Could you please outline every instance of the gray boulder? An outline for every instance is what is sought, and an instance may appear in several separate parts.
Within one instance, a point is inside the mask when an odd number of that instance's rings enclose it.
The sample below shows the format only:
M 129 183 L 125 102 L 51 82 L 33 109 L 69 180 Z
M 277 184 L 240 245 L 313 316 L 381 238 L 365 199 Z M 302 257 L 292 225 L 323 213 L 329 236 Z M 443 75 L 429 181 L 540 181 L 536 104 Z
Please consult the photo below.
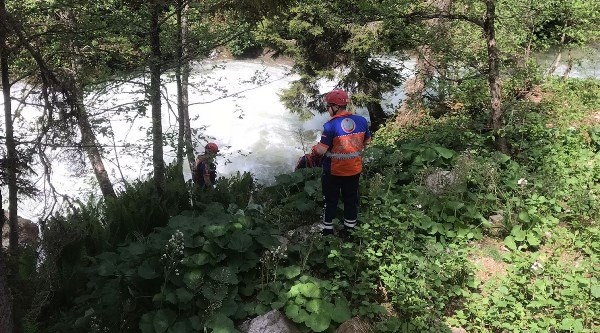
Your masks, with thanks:
M 441 170 L 437 170 L 429 174 L 425 179 L 425 184 L 426 188 L 434 194 L 438 195 L 447 192 L 450 187 L 454 185 L 458 182 L 458 177 L 456 171 Z
M 19 217 L 17 219 L 19 239 L 19 244 L 24 245 L 37 246 L 39 233 L 39 229 L 37 225 L 30 220 Z M 2 247 L 8 248 L 9 244 L 9 223 L 7 214 L 5 214 L 5 222 L 1 231 L 2 239 Z
M 279 310 L 274 310 L 246 322 L 239 327 L 239 330 L 244 333 L 300 333 L 300 331 L 294 326 L 292 322 L 285 317 Z
M 374 332 L 372 328 L 369 323 L 359 317 L 355 317 L 348 320 L 341 325 L 336 329 L 335 333 L 370 333 Z

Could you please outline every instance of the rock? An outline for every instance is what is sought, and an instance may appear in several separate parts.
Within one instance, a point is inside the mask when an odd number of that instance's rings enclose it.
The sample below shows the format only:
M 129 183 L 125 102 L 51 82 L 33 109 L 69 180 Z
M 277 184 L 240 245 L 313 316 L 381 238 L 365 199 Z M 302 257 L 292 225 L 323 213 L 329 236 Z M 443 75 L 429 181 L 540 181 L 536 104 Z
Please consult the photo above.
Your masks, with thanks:
M 274 310 L 255 318 L 250 321 L 240 325 L 239 330 L 244 333 L 301 333 L 279 310 Z
M 463 328 L 451 328 L 451 333 L 469 333 Z
M 458 179 L 457 175 L 455 171 L 441 170 L 437 170 L 428 175 L 425 180 L 425 184 L 428 190 L 435 194 L 441 194 L 446 193 L 449 187 L 457 183 Z
M 502 215 L 497 214 L 489 216 L 488 220 L 494 227 L 501 226 L 504 219 L 504 218 Z
M 367 333 L 374 332 L 370 325 L 364 320 L 359 317 L 355 317 L 341 324 L 334 333 Z
M 295 229 L 288 231 L 286 236 L 290 239 L 290 242 L 295 243 L 303 243 L 311 240 L 312 239 L 317 238 L 321 236 L 321 223 L 320 221 L 313 224 L 301 226 Z
M 38 240 L 39 230 L 37 225 L 30 220 L 19 217 L 17 219 L 18 226 L 19 240 L 20 245 L 26 245 L 37 246 Z M 9 225 L 8 216 L 5 212 L 5 221 L 4 225 L 2 229 L 2 247 L 8 248 L 9 244 Z

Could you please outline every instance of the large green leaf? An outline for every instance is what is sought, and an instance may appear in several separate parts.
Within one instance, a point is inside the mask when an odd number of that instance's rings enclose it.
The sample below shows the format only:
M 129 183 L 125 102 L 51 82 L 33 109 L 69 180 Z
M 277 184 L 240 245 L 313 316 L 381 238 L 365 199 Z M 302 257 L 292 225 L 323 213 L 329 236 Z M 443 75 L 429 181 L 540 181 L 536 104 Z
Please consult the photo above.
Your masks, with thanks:
M 196 331 L 200 331 L 203 327 L 202 323 L 199 317 L 197 316 L 193 316 L 187 319 L 190 323 L 192 328 Z
M 155 333 L 154 325 L 153 324 L 153 320 L 155 312 L 154 311 L 143 314 L 139 322 L 139 329 L 140 329 L 142 333 Z
M 272 291 L 268 290 L 262 290 L 261 293 L 260 291 L 256 297 L 256 298 L 263 303 L 267 304 L 271 303 L 274 300 L 276 296 Z
M 202 295 L 208 300 L 214 302 L 221 301 L 227 296 L 228 290 L 227 286 L 223 284 L 213 282 L 209 282 L 204 284 L 201 289 Z
M 275 246 L 279 245 L 279 241 L 273 236 L 269 234 L 260 234 L 255 236 L 256 241 L 258 241 L 263 247 L 267 248 L 271 248 Z
M 236 314 L 238 310 L 238 306 L 237 302 L 233 299 L 230 299 L 223 302 L 221 308 L 220 306 L 219 312 L 227 316 L 232 316 Z
M 162 309 L 157 311 L 153 319 L 153 323 L 154 329 L 156 333 L 161 333 L 166 332 L 169 327 L 175 322 L 177 316 L 175 312 L 169 309 Z
M 150 263 L 148 260 L 144 260 L 144 261 L 138 268 L 137 272 L 140 277 L 147 280 L 153 279 L 159 276 L 155 269 Z
M 100 255 L 99 254 L 98 258 L 101 259 L 100 264 L 98 268 L 98 274 L 101 276 L 110 276 L 115 274 L 116 268 L 116 263 L 118 259 L 118 256 L 114 253 L 104 253 Z
M 289 303 L 285 308 L 285 312 L 286 316 L 295 322 L 303 322 L 299 320 L 299 316 L 300 306 L 297 305 L 293 303 Z
M 521 211 L 518 215 L 518 219 L 523 222 L 527 223 L 530 222 L 530 216 L 528 212 L 526 211 Z
M 504 239 L 504 243 L 507 247 L 508 248 L 512 250 L 516 250 L 517 248 L 516 241 L 515 243 L 514 237 L 509 235 Z
M 227 284 L 238 284 L 239 281 L 237 276 L 237 272 L 229 266 L 225 266 L 223 267 L 218 267 L 212 270 L 209 275 L 213 280 Z
M 215 314 L 207 321 L 206 326 L 211 329 L 212 329 L 212 333 L 239 333 L 239 331 L 235 329 L 233 321 L 230 318 L 220 313 Z
M 284 276 L 288 279 L 291 279 L 296 277 L 301 274 L 301 268 L 298 266 L 297 266 L 293 265 L 295 266 L 290 266 L 280 269 L 278 273 Z
M 540 245 L 541 241 L 540 240 L 534 233 L 531 232 L 527 234 L 527 240 L 528 244 L 532 246 L 536 246 Z
M 435 160 L 438 156 L 437 151 L 431 148 L 426 148 L 425 150 L 421 152 L 420 157 L 421 157 L 426 161 L 431 162 Z M 415 161 L 417 160 L 416 158 Z
M 527 234 L 526 231 L 522 230 L 521 226 L 519 225 L 517 225 L 513 227 L 511 231 L 511 235 L 513 236 L 515 241 L 520 242 L 521 242 L 525 240 Z
M 437 153 L 444 158 L 449 159 L 453 157 L 456 153 L 453 151 L 443 147 L 439 146 L 435 146 L 434 148 Z
M 238 252 L 244 252 L 248 250 L 252 246 L 253 242 L 252 241 L 252 237 L 245 232 L 240 230 L 234 232 L 231 236 L 230 243 L 229 241 L 228 248 Z
M 336 299 L 335 305 L 333 310 L 331 313 L 331 317 L 334 321 L 338 323 L 342 323 L 350 319 L 352 315 L 350 310 L 349 305 L 346 299 L 342 297 Z
M 177 296 L 175 292 L 168 292 L 167 294 L 166 292 L 165 299 L 166 301 L 172 304 L 177 304 L 178 302 Z M 156 301 L 160 302 L 161 298 L 160 299 L 161 294 L 157 294 L 156 296 L 155 303 Z
M 305 322 L 306 326 L 312 329 L 313 332 L 322 332 L 328 329 L 330 325 L 331 321 L 331 318 L 329 314 L 325 313 L 312 313 Z
M 186 321 L 179 321 L 169 328 L 167 333 L 190 333 L 194 331 L 190 328 L 190 324 Z
M 193 298 L 194 295 L 186 288 L 178 288 L 175 292 L 177 296 L 177 299 L 182 303 L 186 303 L 190 302 Z
M 321 292 L 319 288 L 316 284 L 309 282 L 310 283 L 301 284 L 299 287 L 299 292 L 306 297 L 313 298 L 317 298 L 321 296 Z
M 192 290 L 197 290 L 202 283 L 203 281 L 203 277 L 204 275 L 202 271 L 198 269 L 194 269 L 189 271 L 184 274 L 183 281 L 188 288 Z
M 193 267 L 194 265 L 196 266 L 200 266 L 204 265 L 210 261 L 210 256 L 208 253 L 204 252 L 200 252 L 200 253 L 195 254 L 188 257 L 184 259 L 184 264 L 187 266 Z
M 204 229 L 204 234 L 207 236 L 214 238 L 222 236 L 226 234 L 227 230 L 227 225 L 219 224 L 214 224 L 212 225 L 206 226 Z
M 144 254 L 146 250 L 145 246 L 143 244 L 139 243 L 131 243 L 127 248 L 128 253 L 134 256 L 138 256 Z
M 200 222 L 200 218 L 191 216 L 182 215 L 178 215 L 173 217 L 169 220 L 169 227 L 173 229 L 181 230 L 186 234 L 194 234 L 198 232 L 200 228 L 201 224 Z
M 317 189 L 319 185 L 319 183 L 318 182 L 314 180 L 310 180 L 305 183 L 304 190 L 308 195 L 314 195 L 316 192 L 317 194 Z
M 456 211 L 465 206 L 464 203 L 456 201 L 447 201 L 446 204 L 447 207 L 455 211 Z

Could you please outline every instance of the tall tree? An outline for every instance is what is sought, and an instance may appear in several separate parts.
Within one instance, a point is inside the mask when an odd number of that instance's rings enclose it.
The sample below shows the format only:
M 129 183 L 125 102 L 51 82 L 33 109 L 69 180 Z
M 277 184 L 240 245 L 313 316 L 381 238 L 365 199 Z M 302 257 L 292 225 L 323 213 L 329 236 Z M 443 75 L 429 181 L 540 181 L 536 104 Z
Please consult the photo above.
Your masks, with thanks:
M 86 27 L 80 26 L 77 14 L 72 8 L 64 8 L 59 17 L 61 22 L 68 29 L 63 33 L 67 39 L 67 47 L 69 51 L 67 59 L 70 65 L 69 70 L 64 72 L 69 79 L 70 86 L 73 96 L 73 108 L 75 121 L 81 133 L 81 146 L 87 155 L 104 198 L 108 198 L 115 197 L 114 187 L 106 170 L 97 139 L 89 119 L 89 115 L 84 102 L 84 91 L 85 83 L 91 79 L 82 77 L 85 73 L 84 69 L 82 52 L 79 43 L 80 40 L 74 36 L 80 36 L 79 32 Z
M 8 284 L 7 277 L 7 271 L 6 257 L 4 252 L 4 248 L 0 247 L 0 315 L 0 332 L 12 333 L 14 329 L 13 324 L 12 305 L 10 291 Z M 4 212 L 0 208 L 0 213 L 3 213 L 0 217 L 0 230 L 2 230 L 1 225 L 3 224 L 4 216 Z
M 390 70 L 388 63 L 374 57 L 384 52 L 378 21 L 382 18 L 378 1 L 357 1 L 327 2 L 312 0 L 295 2 L 293 8 L 274 18 L 264 20 L 257 29 L 257 36 L 261 42 L 295 59 L 295 68 L 302 76 L 284 96 L 284 102 L 291 110 L 306 111 L 310 108 L 317 108 L 321 98 L 316 83 L 322 77 L 339 81 L 339 86 L 353 92 L 353 102 L 358 105 L 367 107 L 372 125 L 376 129 L 387 120 L 381 104 L 381 96 L 399 83 L 401 79 L 398 71 Z
M 0 28 L 0 67 L 5 119 L 6 123 L 6 143 L 8 155 L 6 160 L 4 161 L 7 172 L 9 187 L 9 247 L 12 255 L 16 254 L 18 242 L 16 191 L 16 166 L 15 168 L 16 153 L 12 125 L 12 115 L 10 95 L 10 89 L 8 61 L 9 54 L 8 37 L 8 31 L 5 25 L 1 23 Z M 7 278 L 8 266 L 6 263 L 5 253 L 0 240 L 0 314 L 0 331 L 8 333 L 12 333 L 15 326 L 13 324 L 12 299 Z M 0 22 L 6 22 L 7 18 L 5 0 L 0 0 Z M 0 194 L 0 235 L 4 234 L 2 232 L 5 220 L 5 214 L 2 208 L 2 197 Z
M 55 130 L 64 133 L 57 135 L 63 140 L 67 140 L 66 145 L 73 145 L 80 144 L 87 155 L 101 190 L 104 197 L 115 197 L 114 189 L 104 165 L 101 152 L 83 100 L 86 86 L 95 79 L 87 77 L 91 72 L 102 72 L 97 65 L 87 66 L 81 48 L 81 44 L 87 42 L 95 36 L 90 36 L 89 31 L 100 31 L 97 26 L 89 27 L 101 21 L 95 18 L 97 13 L 90 13 L 90 9 L 83 8 L 75 0 L 68 8 L 56 8 L 44 3 L 36 3 L 36 6 L 28 6 L 23 17 L 29 27 L 36 27 L 42 31 L 26 31 L 16 19 L 12 18 L 12 29 L 17 32 L 29 53 L 35 60 L 40 69 L 39 79 L 33 77 L 27 82 L 32 85 L 41 85 L 43 91 L 56 90 L 64 92 L 67 97 L 63 100 L 65 106 L 61 106 L 56 98 L 43 97 L 48 117 L 43 120 L 44 124 L 40 137 L 49 134 L 44 132 Z M 74 132 L 66 125 L 74 125 L 79 128 L 81 135 L 81 143 L 72 142 Z M 55 116 L 52 112 L 55 108 L 61 110 L 60 122 L 56 121 Z M 23 72 L 29 71 L 27 62 L 21 62 L 22 66 L 18 71 Z M 89 54 L 90 47 L 86 46 Z M 89 22 L 92 17 L 94 22 Z M 44 151 L 43 146 L 40 151 Z
M 189 88 L 190 62 L 188 46 L 189 27 L 188 22 L 189 3 L 185 0 L 177 0 L 176 12 L 177 20 L 177 61 L 176 70 L 177 92 L 178 123 L 179 127 L 177 153 L 177 166 L 182 169 L 184 158 L 186 158 L 191 169 L 195 159 L 194 154 L 191 135 L 191 128 L 189 112 Z
M 490 103 L 492 114 L 492 129 L 495 133 L 495 143 L 498 150 L 508 155 L 510 154 L 506 138 L 500 131 L 503 126 L 503 114 L 502 105 L 500 72 L 499 67 L 500 58 L 496 40 L 495 26 L 496 22 L 496 8 L 495 6 L 496 0 L 485 0 L 486 8 L 485 14 L 482 25 L 486 41 L 488 56 L 488 81 L 491 98 Z
M 10 91 L 11 87 L 8 62 L 9 58 L 8 34 L 8 30 L 5 24 L 8 20 L 5 1 L 1 0 L 0 5 L 0 22 L 4 22 L 0 28 L 0 65 L 3 96 L 5 123 L 5 131 L 7 155 L 4 168 L 6 169 L 9 194 L 9 248 L 11 255 L 16 255 L 18 247 L 17 201 L 18 203 L 17 192 L 17 156 L 16 145 L 14 137 L 13 118 L 11 104 Z
M 160 33 L 160 19 L 162 15 L 163 7 L 162 2 L 158 1 L 153 1 L 150 5 L 149 30 L 150 60 L 149 66 L 150 68 L 150 83 L 149 90 L 152 119 L 153 164 L 155 185 L 160 194 L 163 192 L 165 184 L 165 168 L 163 152 L 162 116 L 161 107 L 161 69 L 162 63 Z
M 421 110 L 423 98 L 423 93 L 428 82 L 432 80 L 438 72 L 445 72 L 441 67 L 439 51 L 439 44 L 435 41 L 442 40 L 447 40 L 449 32 L 446 19 L 442 18 L 434 18 L 425 21 L 426 31 L 423 43 L 416 47 L 416 58 L 415 75 L 406 81 L 404 87 L 406 98 L 399 107 L 398 114 L 399 119 L 404 119 L 411 110 Z M 452 5 L 452 0 L 427 0 L 424 5 L 434 11 L 438 11 L 442 17 L 447 16 Z

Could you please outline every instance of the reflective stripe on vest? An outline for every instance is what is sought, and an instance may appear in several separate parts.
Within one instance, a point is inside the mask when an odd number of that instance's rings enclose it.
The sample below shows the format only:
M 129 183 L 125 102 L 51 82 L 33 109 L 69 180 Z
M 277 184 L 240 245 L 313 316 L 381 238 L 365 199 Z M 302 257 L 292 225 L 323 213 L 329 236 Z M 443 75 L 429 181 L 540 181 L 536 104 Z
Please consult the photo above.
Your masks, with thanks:
M 329 151 L 325 153 L 325 156 L 329 157 L 333 159 L 340 159 L 340 160 L 356 158 L 356 157 L 360 157 L 362 154 L 362 149 L 361 151 L 349 153 L 333 153 L 329 152 Z

